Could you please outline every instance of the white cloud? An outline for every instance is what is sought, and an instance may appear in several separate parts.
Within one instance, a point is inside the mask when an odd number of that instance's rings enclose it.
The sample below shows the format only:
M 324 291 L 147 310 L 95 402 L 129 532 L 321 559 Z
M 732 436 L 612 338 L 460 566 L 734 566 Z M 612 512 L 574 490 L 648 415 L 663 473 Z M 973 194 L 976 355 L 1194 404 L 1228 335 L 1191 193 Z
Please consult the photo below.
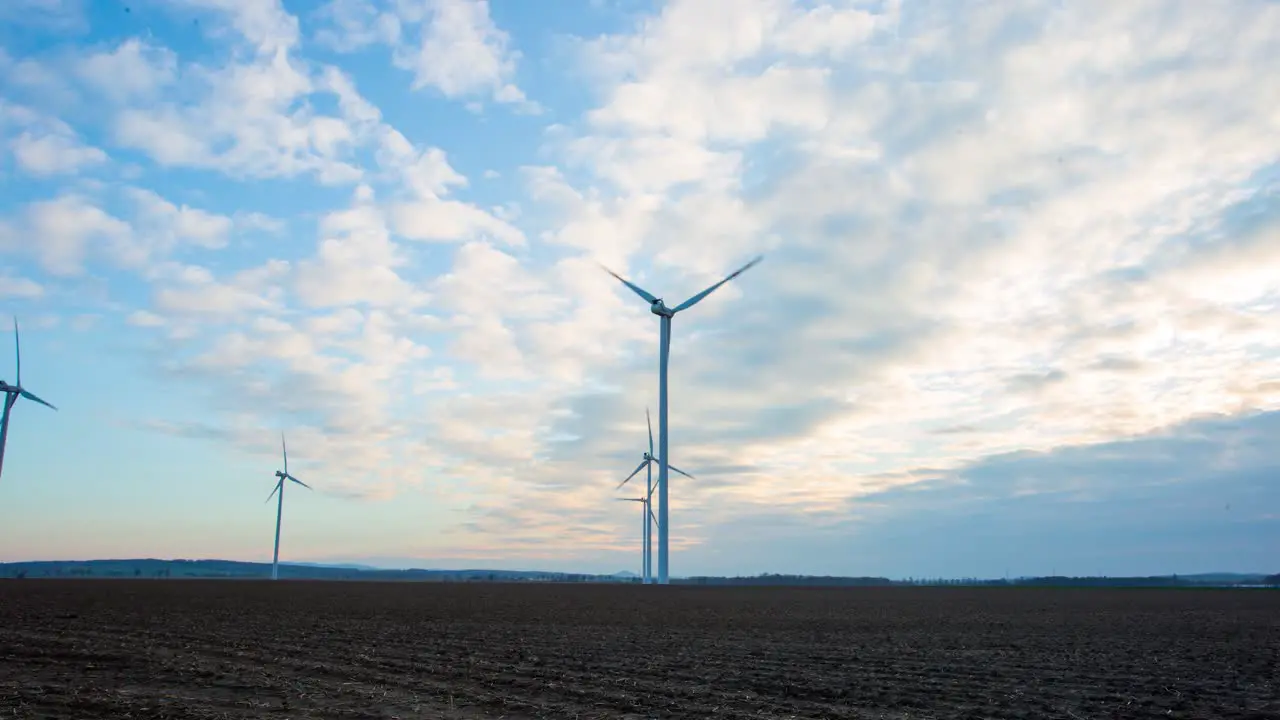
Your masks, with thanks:
M 57 134 L 35 135 L 30 132 L 24 132 L 11 142 L 11 147 L 19 164 L 24 170 L 37 175 L 51 175 L 77 171 L 85 166 L 103 163 L 108 158 L 102 150 L 80 144 L 72 137 Z
M 107 161 L 107 156 L 102 150 L 84 144 L 72 128 L 60 119 L 44 116 L 30 108 L 0 100 L 0 130 L 17 131 L 17 135 L 9 140 L 8 144 L 19 166 L 28 173 L 39 176 L 46 176 L 70 173 L 87 166 L 99 165 Z
M 430 147 L 419 152 L 399 132 L 388 129 L 379 148 L 378 159 L 380 164 L 400 172 L 405 185 L 413 195 L 419 198 L 438 198 L 448 193 L 452 186 L 464 187 L 468 184 L 466 178 L 454 170 L 448 161 L 446 154 L 438 148 Z
M 332 212 L 324 217 L 320 226 L 322 237 L 315 257 L 299 264 L 295 288 L 302 302 L 311 307 L 341 307 L 359 304 L 410 307 L 423 303 L 426 297 L 402 278 L 397 271 L 407 263 L 403 252 L 391 238 L 382 211 L 376 206 L 371 188 L 362 187 L 357 192 L 354 204 L 350 209 Z
M 610 103 L 589 113 L 590 121 L 601 126 L 639 133 L 668 133 L 673 137 L 741 144 L 763 140 L 775 127 L 815 132 L 822 129 L 829 119 L 827 69 L 789 67 L 774 65 L 759 74 L 746 77 L 739 76 L 678 74 L 622 84 L 613 89 Z
M 26 299 L 38 298 L 44 295 L 44 289 L 42 285 L 29 279 L 0 274 L 0 297 Z
M 152 300 L 152 310 L 146 310 L 148 319 L 153 313 L 168 327 L 171 340 L 180 340 L 202 335 L 204 325 L 222 326 L 229 322 L 242 322 L 244 317 L 268 318 L 282 311 L 285 294 L 279 283 L 290 271 L 288 263 L 274 260 L 259 267 L 242 270 L 221 281 L 209 270 L 203 266 L 166 263 L 159 266 L 152 276 L 155 287 Z M 240 337 L 235 332 L 229 338 Z
M 160 316 L 152 312 L 144 310 L 139 310 L 131 313 L 127 318 L 128 324 L 139 327 L 160 327 L 165 325 L 165 320 Z
M 283 48 L 245 64 L 231 64 L 219 69 L 190 68 L 191 83 L 203 93 L 196 102 L 124 107 L 116 118 L 115 140 L 124 146 L 143 150 L 162 165 L 216 168 L 232 174 L 254 177 L 289 177 L 308 172 L 329 185 L 348 183 L 360 179 L 362 172 L 347 159 L 361 140 L 343 119 L 314 113 L 307 106 L 295 107 L 299 101 L 318 90 L 307 68 L 291 59 Z
M 297 19 L 286 11 L 280 0 L 175 0 L 174 6 L 214 12 L 215 16 L 224 18 L 236 32 L 262 55 L 276 55 L 281 51 L 297 45 L 300 39 Z
M 740 183 L 742 160 L 739 152 L 717 152 L 698 143 L 671 136 L 658 135 L 626 138 L 592 136 L 571 140 L 567 149 L 567 160 L 577 166 L 587 166 L 628 194 L 665 192 L 675 187 L 693 184 L 723 188 Z
M 85 258 L 91 251 L 126 242 L 130 234 L 129 225 L 103 211 L 82 195 L 67 194 L 52 200 L 33 203 L 26 210 L 24 227 L 18 240 L 18 249 L 33 253 L 47 272 L 61 276 L 76 275 L 83 272 Z
M 284 232 L 287 226 L 283 220 L 258 212 L 251 211 L 249 212 L 237 211 L 231 220 L 239 228 L 277 234 Z
M 349 82 L 333 89 L 337 71 L 299 59 L 293 50 L 298 41 L 296 19 L 284 12 L 277 2 L 248 3 L 235 0 L 183 0 L 182 6 L 214 12 L 256 50 L 249 59 L 233 53 L 225 65 L 180 63 L 172 51 L 130 39 L 113 50 L 88 57 L 79 62 L 77 72 L 114 102 L 114 140 L 122 146 L 143 151 L 161 165 L 217 169 L 238 177 L 290 177 L 310 173 L 325 183 L 342 184 L 360 180 L 361 172 L 351 157 L 357 148 L 375 138 L 365 132 L 372 128 L 352 124 L 347 117 L 317 113 L 309 100 L 322 93 L 339 92 L 345 109 L 362 100 Z M 223 31 L 213 22 L 215 36 Z
M 187 243 L 208 249 L 219 249 L 227 245 L 227 237 L 234 225 L 231 218 L 184 205 L 177 206 L 150 190 L 134 188 L 125 191 L 137 207 L 136 223 L 140 233 L 151 235 L 153 244 L 167 249 L 179 243 Z
M 159 92 L 171 86 L 178 76 L 177 56 L 169 49 L 146 44 L 136 38 L 130 38 L 120 43 L 114 50 L 90 54 L 80 59 L 76 67 L 76 73 L 92 87 L 118 102 L 140 99 L 154 99 Z
M 108 213 L 109 198 L 93 194 L 68 192 L 49 200 L 41 200 L 28 204 L 19 216 L 5 225 L 0 236 L 0 249 L 32 256 L 51 274 L 66 276 L 82 275 L 89 260 L 104 261 L 115 267 L 135 271 L 146 277 L 157 277 L 164 274 L 162 263 L 177 251 L 192 248 L 208 251 L 226 248 L 229 236 L 238 230 L 276 229 L 276 224 L 270 218 L 248 215 L 232 218 L 185 205 L 177 206 L 150 190 L 126 187 L 119 191 L 131 212 Z
M 456 241 L 477 237 L 495 239 L 516 247 L 526 243 L 523 233 L 509 223 L 474 205 L 446 198 L 453 187 L 466 187 L 469 181 L 450 165 L 445 152 L 436 147 L 415 148 L 399 131 L 384 127 L 376 156 L 377 162 L 400 181 L 402 192 L 410 200 L 391 203 L 388 213 L 396 233 L 409 239 L 432 241 Z
M 517 105 L 526 111 L 537 112 L 540 107 L 529 101 L 513 80 L 520 54 L 512 48 L 510 35 L 496 26 L 490 14 L 488 0 L 397 0 L 376 4 L 368 0 L 330 0 L 316 14 L 317 19 L 328 21 L 332 26 L 319 28 L 316 40 L 340 52 L 351 52 L 375 43 L 392 46 L 394 65 L 413 73 L 412 89 L 434 88 L 449 98 L 463 98 L 487 93 L 497 102 Z
M 330 21 L 335 27 L 321 27 L 316 34 L 317 41 L 340 52 L 352 52 L 376 43 L 394 45 L 399 41 L 401 32 L 400 20 L 393 12 L 379 11 L 369 0 L 330 0 L 314 13 L 316 19 Z
M 430 199 L 424 199 L 414 202 L 396 204 L 391 210 L 394 226 L 398 234 L 411 239 L 452 241 L 473 237 L 492 238 L 509 245 L 520 246 L 526 242 L 520 230 L 472 205 L 455 201 Z
M 514 73 L 516 56 L 509 48 L 509 35 L 495 26 L 491 18 L 487 0 L 401 0 L 398 4 L 401 18 L 409 22 L 424 21 L 417 47 L 399 49 L 395 62 L 415 73 L 414 88 L 433 86 L 450 98 L 489 90 L 499 102 L 518 102 L 524 100 L 524 94 L 508 81 Z

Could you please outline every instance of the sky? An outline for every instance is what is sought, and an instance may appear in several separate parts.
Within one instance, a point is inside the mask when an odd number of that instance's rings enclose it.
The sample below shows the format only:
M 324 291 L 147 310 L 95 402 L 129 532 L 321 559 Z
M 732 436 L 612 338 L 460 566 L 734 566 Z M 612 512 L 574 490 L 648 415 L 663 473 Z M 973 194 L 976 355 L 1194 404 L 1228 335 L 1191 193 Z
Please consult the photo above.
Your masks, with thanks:
M 696 477 L 671 480 L 672 575 L 788 573 L 931 577 L 1280 571 L 1280 83 L 1280 5 L 1272 0 L 972 0 L 558 0 L 6 0 L 0 4 L 0 315 L 20 318 L 25 386 L 59 408 L 15 407 L 0 489 L 0 560 L 154 557 L 271 560 L 275 507 L 266 503 L 286 433 L 292 472 L 315 489 L 286 488 L 282 560 L 612 572 L 639 569 L 639 513 L 614 490 L 646 450 L 645 409 L 657 409 L 658 320 L 600 262 L 675 305 L 759 253 L 766 259 L 675 320 L 671 357 L 670 461 Z M 0 378 L 15 379 L 8 340 L 0 345 Z

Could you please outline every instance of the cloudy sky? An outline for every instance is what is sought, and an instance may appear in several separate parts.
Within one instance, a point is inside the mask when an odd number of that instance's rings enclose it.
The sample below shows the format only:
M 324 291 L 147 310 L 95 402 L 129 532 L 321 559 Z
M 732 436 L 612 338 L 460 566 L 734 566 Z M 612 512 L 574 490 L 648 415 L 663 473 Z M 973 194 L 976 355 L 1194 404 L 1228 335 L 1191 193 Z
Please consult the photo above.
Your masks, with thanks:
M 674 305 L 760 252 L 766 260 L 675 321 L 672 361 L 671 461 L 697 476 L 672 480 L 672 574 L 784 572 L 891 575 L 1115 574 L 1280 569 L 1280 312 L 1280 5 L 1270 0 L 831 0 L 490 0 L 4 0 L 0 9 L 0 314 L 23 322 L 24 383 L 60 408 L 16 407 L 0 489 L 0 559 L 199 556 L 269 561 L 275 508 L 265 503 L 287 431 L 294 473 L 315 487 L 286 495 L 284 559 L 610 571 L 639 568 L 639 517 L 613 490 L 645 450 L 645 406 L 656 408 L 658 323 L 645 304 L 595 266 L 602 261 Z M 1 351 L 0 377 L 13 380 L 11 350 Z

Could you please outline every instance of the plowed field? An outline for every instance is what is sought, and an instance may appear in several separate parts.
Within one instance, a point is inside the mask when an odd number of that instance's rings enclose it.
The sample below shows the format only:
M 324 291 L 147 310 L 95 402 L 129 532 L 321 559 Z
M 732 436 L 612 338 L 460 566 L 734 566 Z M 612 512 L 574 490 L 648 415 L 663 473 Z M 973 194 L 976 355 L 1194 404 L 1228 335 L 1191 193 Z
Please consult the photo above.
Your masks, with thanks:
M 657 587 L 586 585 L 197 581 L 0 581 L 0 717 L 265 718 L 311 717 L 376 718 L 785 718 L 1280 718 L 1280 592 L 1261 590 L 1083 590 L 893 588 L 826 589 Z

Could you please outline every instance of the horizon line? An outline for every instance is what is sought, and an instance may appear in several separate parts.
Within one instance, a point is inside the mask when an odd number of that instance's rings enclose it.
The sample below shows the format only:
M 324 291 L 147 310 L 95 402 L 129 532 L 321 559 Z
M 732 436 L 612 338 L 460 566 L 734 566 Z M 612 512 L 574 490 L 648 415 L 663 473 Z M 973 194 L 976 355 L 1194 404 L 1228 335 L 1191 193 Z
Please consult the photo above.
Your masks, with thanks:
M 773 576 L 804 578 L 883 579 L 893 582 L 954 580 L 991 582 L 1005 580 L 1056 578 L 1082 579 L 1087 578 L 1117 579 L 1130 578 L 1169 578 L 1217 575 L 1270 577 L 1280 572 L 1207 570 L 1194 572 L 1173 572 L 1126 574 L 1064 575 L 1055 573 L 993 576 L 964 575 L 958 576 L 905 575 L 897 576 L 866 574 L 823 574 L 765 571 L 753 574 L 703 574 L 671 575 L 676 579 L 709 578 L 759 578 Z M 287 567 L 344 570 L 365 573 L 408 572 L 457 573 L 464 572 L 517 573 L 553 575 L 580 575 L 600 577 L 614 577 L 622 575 L 641 576 L 633 570 L 621 570 L 613 572 L 592 572 L 569 570 L 507 569 L 478 566 L 459 568 L 421 567 L 380 567 L 357 561 L 320 562 L 299 560 L 289 562 L 281 561 L 278 565 Z M 222 558 L 179 558 L 134 557 L 130 558 L 109 558 L 0 561 L 0 567 L 28 564 L 70 564 L 150 562 L 155 563 L 225 563 L 271 567 L 272 561 L 237 560 Z

